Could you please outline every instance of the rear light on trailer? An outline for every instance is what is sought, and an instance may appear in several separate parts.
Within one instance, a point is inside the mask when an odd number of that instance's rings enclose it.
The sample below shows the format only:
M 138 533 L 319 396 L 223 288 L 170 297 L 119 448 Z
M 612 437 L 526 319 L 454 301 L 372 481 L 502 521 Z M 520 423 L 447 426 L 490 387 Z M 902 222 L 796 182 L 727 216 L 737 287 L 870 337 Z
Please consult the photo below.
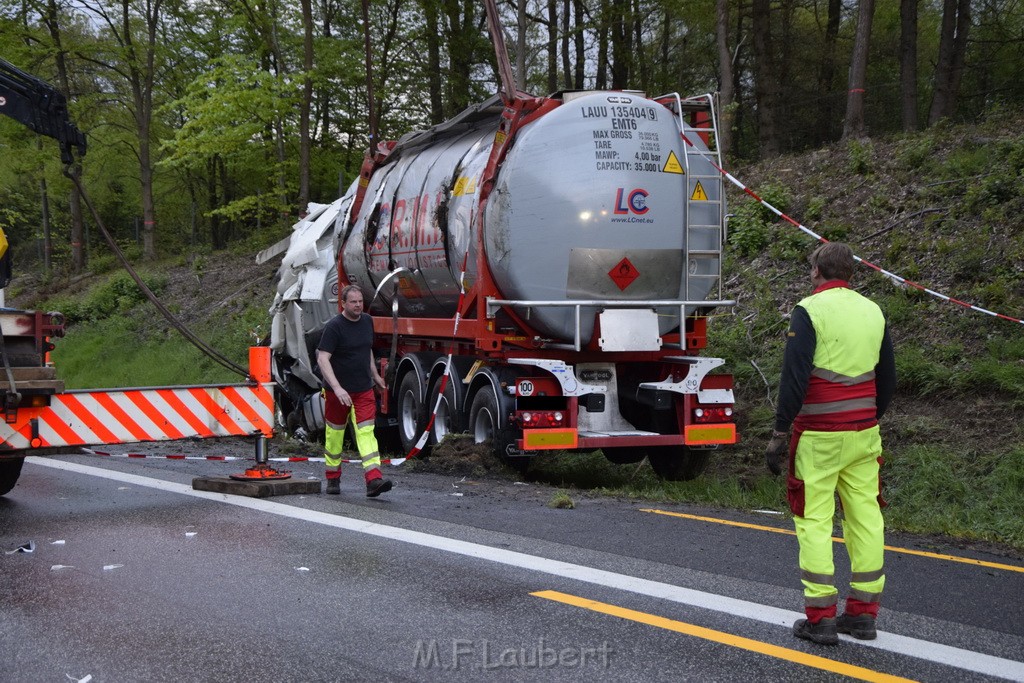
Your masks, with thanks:
M 709 423 L 726 422 L 732 419 L 733 409 L 730 407 L 700 407 L 693 410 L 694 422 L 699 423 Z
M 525 429 L 530 428 L 539 428 L 560 427 L 565 426 L 565 414 L 561 411 L 518 411 L 515 416 L 515 420 L 521 428 Z

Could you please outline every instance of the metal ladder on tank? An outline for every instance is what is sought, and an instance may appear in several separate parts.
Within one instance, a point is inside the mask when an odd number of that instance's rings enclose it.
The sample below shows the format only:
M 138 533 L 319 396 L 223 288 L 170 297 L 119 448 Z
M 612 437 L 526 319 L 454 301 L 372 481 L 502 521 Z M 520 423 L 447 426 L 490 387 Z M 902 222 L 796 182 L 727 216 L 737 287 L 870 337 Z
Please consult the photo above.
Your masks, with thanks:
M 700 165 L 694 162 L 699 159 L 712 162 L 718 169 L 722 167 L 714 96 L 709 94 L 683 99 L 675 94 L 676 112 L 681 133 L 686 131 L 684 113 L 708 111 L 710 127 L 699 129 L 700 133 L 710 135 L 708 150 L 702 150 L 683 142 L 683 167 L 686 180 L 686 204 L 685 239 L 683 252 L 684 274 L 684 299 L 691 300 L 697 298 L 690 285 L 699 280 L 714 281 L 717 288 L 715 296 L 711 296 L 711 290 L 701 298 L 722 300 L 722 263 L 723 247 L 726 238 L 724 216 L 724 178 L 714 167 L 710 167 L 710 172 L 696 172 Z M 714 249 L 696 249 L 692 248 L 701 232 L 717 232 Z M 694 215 L 702 212 L 695 211 L 696 206 L 711 207 L 710 216 L 715 222 L 695 222 Z M 716 266 L 701 269 L 701 261 L 713 261 Z M 691 259 L 699 265 L 691 272 Z M 692 141 L 692 136 L 696 135 L 692 130 L 686 137 Z M 698 185 L 703 191 L 703 200 L 697 191 Z

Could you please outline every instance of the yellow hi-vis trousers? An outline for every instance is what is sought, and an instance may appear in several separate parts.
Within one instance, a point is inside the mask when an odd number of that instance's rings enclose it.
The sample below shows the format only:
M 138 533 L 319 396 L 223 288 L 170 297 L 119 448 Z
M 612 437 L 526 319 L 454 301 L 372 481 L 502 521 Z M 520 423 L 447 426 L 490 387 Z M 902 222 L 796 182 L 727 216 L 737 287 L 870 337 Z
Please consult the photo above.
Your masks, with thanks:
M 795 481 L 790 482 L 791 488 L 802 481 L 804 505 L 802 515 L 795 514 L 794 519 L 800 549 L 799 562 L 805 598 L 805 610 L 812 623 L 823 617 L 835 615 L 838 592 L 835 586 L 832 535 L 835 506 L 834 495 L 838 492 L 844 513 L 843 534 L 850 560 L 852 574 L 847 606 L 851 613 L 877 612 L 885 581 L 883 570 L 884 524 L 880 508 L 879 471 L 882 448 L 878 425 L 862 431 L 803 431 L 797 434 L 794 468 Z M 850 610 L 851 603 L 856 603 L 858 609 Z
M 368 481 L 379 477 L 380 459 L 374 428 L 376 419 L 376 401 L 373 389 L 351 395 L 353 402 L 353 406 L 343 406 L 332 392 L 325 392 L 325 459 L 327 478 L 331 479 L 340 475 L 344 437 L 347 423 L 351 423 L 354 430 L 356 446 L 361 458 L 365 477 Z

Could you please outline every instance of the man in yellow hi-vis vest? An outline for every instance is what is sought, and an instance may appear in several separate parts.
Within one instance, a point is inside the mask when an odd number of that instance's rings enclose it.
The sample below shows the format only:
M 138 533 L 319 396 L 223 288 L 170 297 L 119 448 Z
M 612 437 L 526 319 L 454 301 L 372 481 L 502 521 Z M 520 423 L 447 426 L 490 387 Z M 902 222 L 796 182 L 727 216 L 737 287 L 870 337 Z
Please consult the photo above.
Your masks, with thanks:
M 793 635 L 821 644 L 835 645 L 841 632 L 859 639 L 875 639 L 875 623 L 885 581 L 883 565 L 884 528 L 879 473 L 882 451 L 878 422 L 889 404 L 895 387 L 895 365 L 893 348 L 883 314 L 875 303 L 851 290 L 848 282 L 857 263 L 848 245 L 832 242 L 818 247 L 810 257 L 813 292 L 794 308 L 787 337 L 774 430 L 766 453 L 767 465 L 777 475 L 788 460 L 787 493 L 800 546 L 799 561 L 804 589 L 806 618 L 794 623 Z M 838 591 L 834 583 L 832 534 L 836 491 L 844 512 L 843 533 L 851 563 L 851 580 L 844 613 L 837 618 Z
M 6 306 L 2 290 L 8 285 L 12 276 L 12 259 L 8 241 L 2 228 L 0 228 L 0 307 Z

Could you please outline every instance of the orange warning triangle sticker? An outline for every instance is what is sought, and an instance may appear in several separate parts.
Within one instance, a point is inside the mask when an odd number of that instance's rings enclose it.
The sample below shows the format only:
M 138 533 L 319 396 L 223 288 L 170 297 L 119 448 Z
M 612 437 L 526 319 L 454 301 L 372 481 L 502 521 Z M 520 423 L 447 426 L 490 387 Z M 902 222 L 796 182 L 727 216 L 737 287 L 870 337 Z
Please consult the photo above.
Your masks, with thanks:
M 682 167 L 673 151 L 670 152 L 662 171 L 668 173 L 683 174 L 685 173 Z
M 704 189 L 699 181 L 697 181 L 693 192 L 690 198 L 691 201 L 708 201 L 708 197 Z

